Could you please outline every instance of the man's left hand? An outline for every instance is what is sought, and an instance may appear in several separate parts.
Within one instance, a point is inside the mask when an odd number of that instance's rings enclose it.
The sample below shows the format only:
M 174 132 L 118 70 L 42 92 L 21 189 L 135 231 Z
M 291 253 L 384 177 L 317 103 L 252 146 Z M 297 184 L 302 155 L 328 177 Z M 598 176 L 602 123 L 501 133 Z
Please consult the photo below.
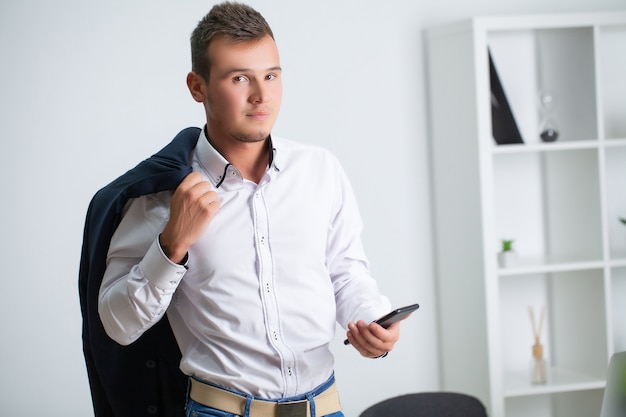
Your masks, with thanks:
M 347 337 L 351 344 L 359 351 L 362 356 L 372 358 L 376 358 L 386 354 L 392 350 L 395 344 L 399 340 L 400 330 L 400 322 L 394 323 L 386 329 L 374 322 L 368 323 L 360 320 L 355 323 L 352 322 L 348 323 L 348 328 Z

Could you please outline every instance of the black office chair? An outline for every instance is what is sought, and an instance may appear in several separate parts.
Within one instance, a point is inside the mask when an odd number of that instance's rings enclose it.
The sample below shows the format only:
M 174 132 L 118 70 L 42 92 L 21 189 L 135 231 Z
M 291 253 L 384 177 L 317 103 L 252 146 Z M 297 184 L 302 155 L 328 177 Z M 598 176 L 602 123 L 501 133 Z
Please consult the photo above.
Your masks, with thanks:
M 427 392 L 423 393 L 416 393 L 403 395 L 385 400 L 371 406 L 361 413 L 359 417 L 487 417 L 486 409 L 480 400 L 470 395 L 451 392 Z

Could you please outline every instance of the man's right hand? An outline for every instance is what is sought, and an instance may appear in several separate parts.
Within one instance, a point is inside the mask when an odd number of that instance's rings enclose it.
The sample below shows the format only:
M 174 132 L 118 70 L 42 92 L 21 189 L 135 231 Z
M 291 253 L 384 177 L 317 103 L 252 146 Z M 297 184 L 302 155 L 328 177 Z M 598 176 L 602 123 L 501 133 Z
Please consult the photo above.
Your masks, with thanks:
M 160 237 L 160 243 L 165 253 L 172 262 L 181 263 L 185 257 L 190 246 L 196 242 L 205 231 L 213 217 L 219 209 L 218 194 L 214 191 L 210 182 L 202 180 L 201 174 L 197 172 L 192 172 L 178 186 L 172 197 L 170 205 L 170 217 Z

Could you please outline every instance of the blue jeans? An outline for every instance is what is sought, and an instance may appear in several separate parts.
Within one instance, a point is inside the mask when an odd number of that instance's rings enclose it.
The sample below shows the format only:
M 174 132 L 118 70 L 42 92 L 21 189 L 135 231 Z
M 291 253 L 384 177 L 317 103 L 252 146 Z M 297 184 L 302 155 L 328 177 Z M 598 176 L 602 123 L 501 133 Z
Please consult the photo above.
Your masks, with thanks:
M 238 415 L 211 408 L 200 404 L 188 397 L 186 407 L 186 417 L 239 417 Z M 305 394 L 280 400 L 281 402 L 286 401 L 298 401 L 306 399 L 311 400 L 314 396 L 323 392 L 333 384 L 334 380 L 334 376 L 331 376 L 331 378 L 317 388 Z M 323 416 L 316 416 L 315 410 L 311 410 L 311 417 L 345 417 L 341 411 Z M 248 405 L 242 417 L 250 417 L 249 414 L 250 410 Z M 231 391 L 243 396 L 247 395 L 235 391 Z M 260 399 L 262 398 L 252 397 L 254 399 Z

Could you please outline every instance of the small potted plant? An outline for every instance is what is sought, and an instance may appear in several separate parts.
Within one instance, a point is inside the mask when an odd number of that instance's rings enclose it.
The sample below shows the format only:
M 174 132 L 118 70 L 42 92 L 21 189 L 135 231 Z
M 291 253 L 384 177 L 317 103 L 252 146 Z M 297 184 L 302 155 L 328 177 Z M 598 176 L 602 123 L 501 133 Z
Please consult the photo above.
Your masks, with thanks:
M 505 268 L 511 266 L 515 263 L 516 259 L 516 254 L 513 248 L 513 240 L 507 239 L 501 239 L 501 250 L 498 254 L 498 263 L 501 268 Z

